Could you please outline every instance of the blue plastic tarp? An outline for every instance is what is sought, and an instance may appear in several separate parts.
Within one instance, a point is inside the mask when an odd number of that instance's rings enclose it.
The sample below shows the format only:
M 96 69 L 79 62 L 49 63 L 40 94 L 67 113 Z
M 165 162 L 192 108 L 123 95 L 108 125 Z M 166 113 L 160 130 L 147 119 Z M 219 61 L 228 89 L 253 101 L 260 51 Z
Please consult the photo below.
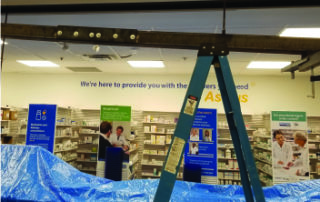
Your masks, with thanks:
M 1 201 L 13 201 L 17 200 L 22 201 L 152 201 L 158 185 L 159 180 L 139 180 L 123 181 L 117 182 L 83 173 L 74 168 L 47 151 L 39 147 L 29 146 L 21 146 L 1 145 Z M 225 202 L 232 201 L 245 201 L 243 190 L 241 186 L 233 185 L 209 185 L 189 182 L 177 181 L 172 194 L 171 201 L 221 201 Z M 283 202 L 306 201 L 320 201 L 320 180 L 313 180 L 302 182 L 278 185 L 271 187 L 263 188 L 267 201 L 279 201 Z

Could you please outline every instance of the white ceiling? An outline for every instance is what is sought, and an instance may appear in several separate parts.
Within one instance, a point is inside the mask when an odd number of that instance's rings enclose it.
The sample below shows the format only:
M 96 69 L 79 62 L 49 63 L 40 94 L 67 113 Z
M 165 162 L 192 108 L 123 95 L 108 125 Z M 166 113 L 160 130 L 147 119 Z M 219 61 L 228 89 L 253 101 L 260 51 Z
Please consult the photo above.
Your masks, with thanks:
M 136 74 L 191 74 L 196 60 L 197 51 L 153 48 L 140 48 L 108 46 L 100 46 L 100 50 L 97 54 L 111 54 L 117 57 L 110 61 L 93 60 L 82 56 L 84 54 L 93 54 L 96 52 L 92 49 L 92 45 L 72 44 L 68 44 L 68 50 L 62 50 L 62 45 L 58 43 L 48 42 L 13 40 L 7 40 L 8 43 L 5 48 L 4 57 L 3 72 L 40 73 L 73 73 L 65 67 L 96 67 L 107 73 Z M 130 28 L 142 30 L 168 31 L 183 32 L 212 33 L 221 33 L 222 11 L 195 11 L 193 12 L 163 12 L 107 13 L 60 15 L 8 15 L 8 23 L 13 23 L 47 25 L 65 25 L 122 28 Z M 227 33 L 241 34 L 277 35 L 286 27 L 320 27 L 320 7 L 316 8 L 303 8 L 243 10 L 233 10 L 227 12 Z M 297 55 L 283 55 L 251 53 L 236 53 L 232 52 L 229 56 L 230 64 L 233 73 L 237 75 L 283 75 L 290 76 L 286 73 L 280 73 L 280 70 L 249 70 L 245 68 L 251 60 L 292 61 L 301 58 Z M 166 66 L 164 69 L 133 69 L 127 64 L 126 60 L 163 60 Z M 16 62 L 16 60 L 49 60 L 60 65 L 60 68 L 52 69 L 47 69 L 33 68 L 25 66 Z M 121 59 L 120 56 L 126 56 L 132 54 L 134 55 L 130 57 Z M 311 73 L 299 73 L 299 75 L 308 75 Z M 318 67 L 315 72 L 320 72 Z

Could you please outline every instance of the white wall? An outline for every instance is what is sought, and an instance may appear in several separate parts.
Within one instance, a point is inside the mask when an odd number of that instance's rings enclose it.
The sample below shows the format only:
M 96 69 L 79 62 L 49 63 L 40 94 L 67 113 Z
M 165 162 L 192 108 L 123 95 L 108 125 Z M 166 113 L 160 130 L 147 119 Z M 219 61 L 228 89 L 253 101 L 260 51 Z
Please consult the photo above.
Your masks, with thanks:
M 161 111 L 179 111 L 186 91 L 186 89 L 168 88 L 153 89 L 135 88 L 124 88 L 126 89 L 111 87 L 81 87 L 81 81 L 94 82 L 109 82 L 130 83 L 143 82 L 147 84 L 152 83 L 188 83 L 191 76 L 175 75 L 118 75 L 96 74 L 67 74 L 63 75 L 45 74 L 24 74 L 2 73 L 1 86 L 1 97 L 2 105 L 7 105 L 21 107 L 26 107 L 30 103 L 48 103 L 57 104 L 60 106 L 70 106 L 78 108 L 90 108 L 99 109 L 101 104 L 120 105 L 131 105 L 133 109 Z M 308 77 L 299 77 L 292 81 L 289 75 L 285 77 L 238 76 L 235 76 L 235 83 L 243 85 L 248 84 L 249 90 L 239 90 L 238 93 L 242 96 L 247 96 L 247 99 L 241 98 L 241 104 L 243 113 L 256 114 L 268 113 L 272 110 L 281 110 L 306 111 L 308 115 L 320 116 L 320 82 L 316 83 L 316 99 L 307 98 L 307 95 L 311 93 L 311 85 Z M 206 89 L 203 94 L 200 107 L 211 108 L 217 108 L 219 112 L 223 112 L 222 101 L 218 102 L 208 99 L 204 100 L 210 91 L 214 97 L 220 91 Z M 207 80 L 207 84 L 217 84 L 215 77 L 212 73 Z

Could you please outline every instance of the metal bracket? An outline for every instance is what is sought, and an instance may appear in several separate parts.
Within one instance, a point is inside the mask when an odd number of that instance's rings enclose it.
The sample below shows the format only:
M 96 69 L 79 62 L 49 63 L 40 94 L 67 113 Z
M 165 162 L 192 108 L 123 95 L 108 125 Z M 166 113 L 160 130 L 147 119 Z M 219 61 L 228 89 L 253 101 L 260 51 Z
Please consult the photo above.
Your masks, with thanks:
M 76 40 L 86 42 L 99 43 L 99 41 L 104 42 L 102 41 L 107 41 L 111 43 L 122 43 L 135 44 L 137 43 L 139 38 L 138 31 L 134 29 L 127 29 L 105 28 L 83 27 L 71 26 L 57 26 L 57 31 L 55 35 L 59 41 L 59 39 L 60 39 L 64 41 L 72 40 L 72 41 Z
M 225 56 L 229 54 L 229 51 L 227 47 L 226 43 L 220 42 L 221 43 L 213 44 L 204 44 L 200 47 L 198 52 L 198 56 L 214 56 L 212 55 L 219 56 Z

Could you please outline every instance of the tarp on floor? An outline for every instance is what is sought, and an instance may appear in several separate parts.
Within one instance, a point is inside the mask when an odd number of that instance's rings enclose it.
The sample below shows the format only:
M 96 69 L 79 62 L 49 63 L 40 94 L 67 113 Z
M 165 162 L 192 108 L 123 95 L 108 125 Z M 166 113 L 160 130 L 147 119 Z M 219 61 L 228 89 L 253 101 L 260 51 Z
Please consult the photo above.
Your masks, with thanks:
M 46 150 L 39 147 L 30 146 L 8 145 L 1 145 L 1 201 L 8 201 L 22 200 L 27 201 L 152 201 L 158 185 L 159 180 L 134 180 L 117 182 L 83 173 L 58 158 Z M 209 185 L 189 182 L 177 181 L 172 194 L 171 201 L 221 201 L 225 202 L 230 201 L 245 201 L 243 190 L 241 186 L 233 185 Z M 263 188 L 267 201 L 282 202 L 320 201 L 320 180 L 312 180 L 302 182 L 278 185 L 271 187 Z

